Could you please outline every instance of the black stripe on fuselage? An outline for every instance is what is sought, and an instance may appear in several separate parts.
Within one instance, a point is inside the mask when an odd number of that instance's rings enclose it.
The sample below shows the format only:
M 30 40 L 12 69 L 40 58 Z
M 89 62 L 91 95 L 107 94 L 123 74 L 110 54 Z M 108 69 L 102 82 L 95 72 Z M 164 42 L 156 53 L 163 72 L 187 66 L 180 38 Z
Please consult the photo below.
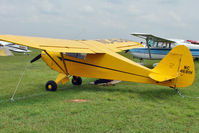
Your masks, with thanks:
M 123 71 L 114 69 L 101 66 L 96 65 L 83 62 L 78 61 L 65 58 L 64 59 L 64 60 L 68 61 L 82 64 L 91 66 L 101 68 L 110 70 L 119 72 L 128 74 L 142 77 L 146 78 L 150 78 L 148 77 L 136 74 Z M 57 57 L 61 60 L 62 62 L 62 58 L 61 57 Z

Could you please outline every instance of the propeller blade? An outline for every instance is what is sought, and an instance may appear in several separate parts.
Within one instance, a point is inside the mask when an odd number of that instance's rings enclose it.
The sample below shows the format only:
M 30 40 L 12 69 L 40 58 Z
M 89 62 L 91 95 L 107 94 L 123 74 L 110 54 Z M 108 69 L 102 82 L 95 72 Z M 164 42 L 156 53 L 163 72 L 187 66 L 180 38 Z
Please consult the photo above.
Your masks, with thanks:
M 39 54 L 39 55 L 35 57 L 35 58 L 30 61 L 32 63 L 40 59 L 41 58 L 41 54 Z

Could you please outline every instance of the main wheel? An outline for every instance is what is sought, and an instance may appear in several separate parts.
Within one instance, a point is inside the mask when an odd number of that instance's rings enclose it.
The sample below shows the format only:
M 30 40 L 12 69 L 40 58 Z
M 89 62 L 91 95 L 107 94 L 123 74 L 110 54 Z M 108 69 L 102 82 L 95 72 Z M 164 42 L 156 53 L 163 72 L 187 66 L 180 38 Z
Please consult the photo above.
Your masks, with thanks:
M 73 76 L 72 80 L 72 84 L 75 85 L 81 85 L 82 84 L 82 80 L 81 77 Z
M 47 82 L 46 85 L 46 90 L 49 91 L 56 91 L 57 89 L 57 85 L 55 81 L 51 80 Z

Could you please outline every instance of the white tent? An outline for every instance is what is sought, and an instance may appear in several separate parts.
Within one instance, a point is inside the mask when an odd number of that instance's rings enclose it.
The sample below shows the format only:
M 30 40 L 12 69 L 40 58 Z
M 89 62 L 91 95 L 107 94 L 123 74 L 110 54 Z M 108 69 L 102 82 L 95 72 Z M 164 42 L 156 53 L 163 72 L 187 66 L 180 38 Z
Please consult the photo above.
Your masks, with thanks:
M 0 56 L 13 56 L 13 54 L 8 48 L 4 47 L 0 47 Z

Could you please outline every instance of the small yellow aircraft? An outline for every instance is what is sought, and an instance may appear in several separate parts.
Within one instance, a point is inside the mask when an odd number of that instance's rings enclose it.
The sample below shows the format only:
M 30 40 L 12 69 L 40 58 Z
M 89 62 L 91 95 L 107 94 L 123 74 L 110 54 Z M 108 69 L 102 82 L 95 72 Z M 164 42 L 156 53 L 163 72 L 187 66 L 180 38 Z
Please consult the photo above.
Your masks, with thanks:
M 57 91 L 57 84 L 60 83 L 64 84 L 69 81 L 69 77 L 73 75 L 72 82 L 75 85 L 81 85 L 82 81 L 81 77 L 100 78 L 106 79 L 127 81 L 143 83 L 147 83 L 166 86 L 174 88 L 182 87 L 186 87 L 192 84 L 194 80 L 195 76 L 195 70 L 192 56 L 189 50 L 186 46 L 181 45 L 176 47 L 171 50 L 169 54 L 162 59 L 154 69 L 150 69 L 139 64 L 133 61 L 128 59 L 117 53 L 124 50 L 135 48 L 143 46 L 139 43 L 131 41 L 111 40 L 106 40 L 102 41 L 96 40 L 69 40 L 57 39 L 43 38 L 22 36 L 6 35 L 0 35 L 0 40 L 16 44 L 23 45 L 35 48 L 42 49 L 41 54 L 34 58 L 31 62 L 33 62 L 40 58 L 52 69 L 59 73 L 55 81 L 51 80 L 46 83 L 46 90 L 51 91 Z

